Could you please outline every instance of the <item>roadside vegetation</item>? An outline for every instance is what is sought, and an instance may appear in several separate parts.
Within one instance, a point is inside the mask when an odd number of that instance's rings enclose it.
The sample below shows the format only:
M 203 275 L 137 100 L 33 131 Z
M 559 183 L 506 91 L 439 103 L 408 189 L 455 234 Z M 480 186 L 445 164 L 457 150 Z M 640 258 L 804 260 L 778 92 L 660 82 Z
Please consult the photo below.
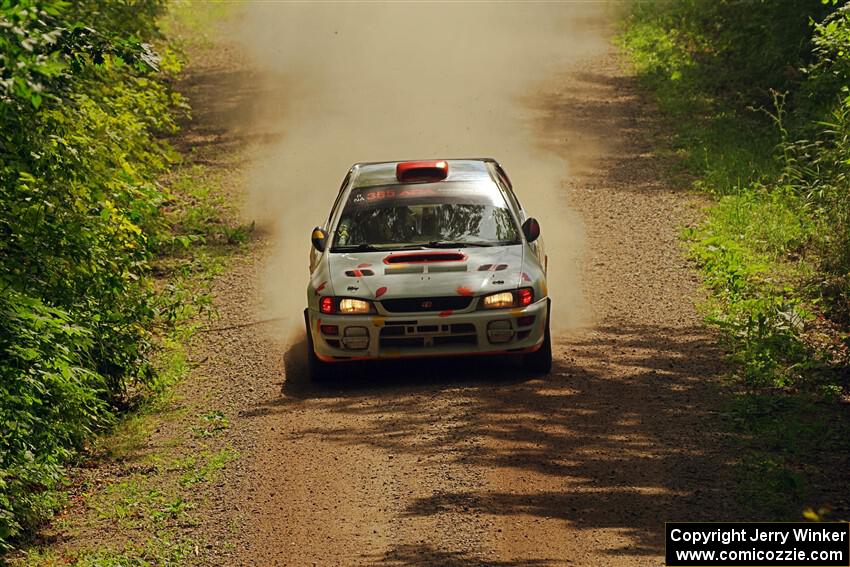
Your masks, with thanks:
M 620 40 L 643 85 L 652 94 L 670 137 L 658 142 L 679 179 L 711 197 L 703 222 L 683 235 L 713 297 L 706 306 L 707 320 L 719 328 L 735 363 L 734 398 L 730 405 L 729 422 L 744 441 L 739 490 L 742 501 L 754 518 L 847 518 L 850 513 L 846 490 L 850 436 L 848 401 L 850 394 L 850 125 L 850 6 L 842 1 L 802 0 L 747 2 L 704 0 L 634 2 L 624 20 Z
M 210 280 L 248 236 L 216 193 L 217 174 L 183 157 L 168 144 L 190 112 L 185 99 L 174 89 L 184 59 L 179 46 L 161 32 L 163 18 L 196 20 L 190 9 L 161 0 L 138 2 L 35 0 L 0 0 L 0 557 L 28 539 L 36 528 L 67 502 L 68 466 L 140 451 L 150 415 L 171 412 L 171 386 L 188 372 L 187 346 L 201 319 L 212 314 L 208 292 Z M 208 480 L 235 455 L 227 447 L 206 448 L 205 441 L 227 427 L 227 417 L 214 412 L 196 417 L 200 451 L 190 459 L 165 452 L 145 455 L 149 466 L 168 474 L 169 483 L 147 486 L 139 469 L 112 488 L 77 487 L 75 496 L 83 495 L 108 524 L 137 523 L 140 531 L 180 521 L 192 507 L 191 486 Z M 133 554 L 151 559 L 188 553 L 185 543 L 163 543 L 154 537 L 148 542 L 111 542 L 117 545 L 159 548 Z M 80 564 L 108 564 L 97 549 L 77 559 Z M 29 558 L 38 564 L 37 550 Z

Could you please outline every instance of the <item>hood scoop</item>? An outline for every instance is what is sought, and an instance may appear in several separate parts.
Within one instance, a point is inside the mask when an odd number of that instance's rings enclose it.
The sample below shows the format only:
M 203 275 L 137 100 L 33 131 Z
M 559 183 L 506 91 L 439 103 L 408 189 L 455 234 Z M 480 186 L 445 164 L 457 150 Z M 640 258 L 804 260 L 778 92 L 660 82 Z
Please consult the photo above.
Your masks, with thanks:
M 384 271 L 385 275 L 408 274 L 424 273 L 424 265 L 410 264 L 400 264 L 392 266 L 387 266 Z
M 437 262 L 458 262 L 465 261 L 467 257 L 465 253 L 450 251 L 425 251 L 418 252 L 391 254 L 384 258 L 384 263 L 388 265 L 399 264 L 425 264 Z
M 428 266 L 428 273 L 462 272 L 467 272 L 467 263 L 450 263 L 448 264 L 437 264 Z
M 435 264 L 431 265 L 417 264 L 400 264 L 387 266 L 384 271 L 384 275 L 409 274 L 422 274 L 426 272 L 431 273 L 463 272 L 467 272 L 467 263 L 461 263 L 453 264 Z

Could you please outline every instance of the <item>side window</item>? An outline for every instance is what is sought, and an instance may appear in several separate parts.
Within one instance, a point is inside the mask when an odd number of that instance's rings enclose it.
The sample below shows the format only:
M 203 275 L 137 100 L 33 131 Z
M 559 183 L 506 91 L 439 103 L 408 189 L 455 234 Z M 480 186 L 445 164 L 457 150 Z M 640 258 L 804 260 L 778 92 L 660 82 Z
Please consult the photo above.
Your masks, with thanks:
M 505 185 L 509 190 L 512 190 L 512 184 L 509 178 L 504 170 L 499 163 L 495 163 L 494 165 L 497 173 Z
M 500 186 L 502 185 L 504 193 L 509 201 L 511 206 L 517 213 L 520 218 L 520 222 L 523 222 L 525 214 L 519 202 L 512 189 L 511 183 L 504 171 L 497 163 L 495 167 Z
M 521 205 L 512 190 L 508 188 L 506 191 L 508 198 L 511 202 L 512 205 L 520 216 L 524 216 L 524 211 Z
M 330 224 L 334 214 L 337 209 L 339 205 L 345 189 L 348 184 L 350 180 L 352 175 L 353 169 L 350 169 L 346 175 L 342 182 L 336 199 L 332 207 L 326 224 L 326 228 L 330 228 Z

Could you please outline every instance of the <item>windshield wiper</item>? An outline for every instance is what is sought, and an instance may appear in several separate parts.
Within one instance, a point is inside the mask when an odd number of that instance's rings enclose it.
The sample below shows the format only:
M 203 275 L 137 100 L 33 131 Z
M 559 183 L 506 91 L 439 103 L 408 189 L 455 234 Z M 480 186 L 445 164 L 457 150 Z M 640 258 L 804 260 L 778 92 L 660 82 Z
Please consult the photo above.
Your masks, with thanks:
M 365 243 L 360 244 L 351 245 L 335 246 L 333 249 L 334 252 L 351 251 L 378 251 L 382 249 L 373 245 Z
M 492 243 L 471 241 L 432 241 L 427 244 L 427 247 L 434 248 L 453 248 L 476 247 L 489 247 L 497 245 Z
M 359 251 L 361 252 L 374 251 L 415 250 L 430 248 L 454 248 L 477 247 L 489 247 L 516 244 L 515 242 L 505 242 L 501 241 L 497 242 L 473 241 L 432 241 L 426 242 L 393 245 L 391 244 L 383 244 L 379 246 L 366 243 L 336 246 L 331 251 L 336 252 Z
M 414 244 L 408 244 L 398 245 L 391 249 L 394 250 L 406 250 L 411 249 L 415 250 L 428 248 L 426 243 L 416 243 Z

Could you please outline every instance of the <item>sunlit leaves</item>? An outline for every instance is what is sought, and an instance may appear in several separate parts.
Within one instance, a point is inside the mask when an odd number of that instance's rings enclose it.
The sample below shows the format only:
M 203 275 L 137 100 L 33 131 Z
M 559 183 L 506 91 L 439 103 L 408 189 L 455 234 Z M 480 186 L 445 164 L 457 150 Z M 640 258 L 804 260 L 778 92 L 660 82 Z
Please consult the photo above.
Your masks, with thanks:
M 130 382 L 149 380 L 150 329 L 155 316 L 163 317 L 147 277 L 149 257 L 167 227 L 159 211 L 168 197 L 154 180 L 170 163 L 170 152 L 155 136 L 175 130 L 173 111 L 182 102 L 156 73 L 160 61 L 147 41 L 156 36 L 155 19 L 163 3 L 157 0 L 142 2 L 27 0 L 0 0 L 0 550 L 24 529 L 43 518 L 57 504 L 51 490 L 61 477 L 62 465 L 93 432 L 107 424 Z

